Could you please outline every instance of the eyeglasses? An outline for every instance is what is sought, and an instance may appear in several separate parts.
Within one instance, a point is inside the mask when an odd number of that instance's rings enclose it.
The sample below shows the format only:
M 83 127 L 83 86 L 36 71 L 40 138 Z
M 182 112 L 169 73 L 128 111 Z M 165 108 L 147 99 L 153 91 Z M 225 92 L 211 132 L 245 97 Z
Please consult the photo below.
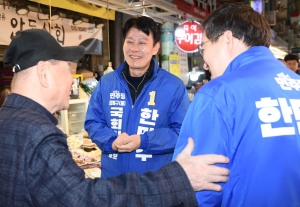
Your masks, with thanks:
M 206 41 L 201 43 L 198 47 L 199 52 L 203 59 L 203 54 L 204 48 L 203 50 L 203 45 L 209 42 L 210 41 L 212 40 L 208 40 Z
M 203 54 L 204 48 L 203 50 L 203 45 L 209 42 L 210 41 L 212 40 L 208 40 L 206 41 L 201 43 L 198 47 L 199 52 L 203 59 Z M 215 39 L 217 40 L 220 36 L 224 34 L 225 33 L 222 33 L 218 35 Z M 234 37 L 238 39 L 241 39 L 237 37 L 238 36 L 232 35 Z
M 198 47 L 199 52 L 203 59 L 203 54 L 204 48 L 203 50 L 203 45 L 211 41 L 211 39 L 210 39 L 206 41 L 201 43 Z M 215 38 L 216 40 L 222 35 L 224 34 L 222 33 L 220 34 Z

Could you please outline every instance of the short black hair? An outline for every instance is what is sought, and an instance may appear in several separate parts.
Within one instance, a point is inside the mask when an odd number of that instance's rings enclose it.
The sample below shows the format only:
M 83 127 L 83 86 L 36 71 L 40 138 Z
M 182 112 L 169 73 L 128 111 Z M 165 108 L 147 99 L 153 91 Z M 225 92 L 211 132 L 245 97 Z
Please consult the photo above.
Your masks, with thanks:
M 292 54 L 287 54 L 284 58 L 284 59 L 286 62 L 290 60 L 296 60 L 297 62 L 298 63 L 299 63 L 299 59 L 298 55 Z
M 141 31 L 149 36 L 149 35 L 151 31 L 153 38 L 154 42 L 153 46 L 154 45 L 159 42 L 160 42 L 160 35 L 161 37 L 160 27 L 152 18 L 144 16 L 134 16 L 126 21 L 122 29 L 122 34 L 124 39 L 125 39 L 128 32 L 132 27 L 134 27 Z
M 203 30 L 206 34 L 207 38 L 213 42 L 217 41 L 221 34 L 228 30 L 232 32 L 233 36 L 241 40 L 248 46 L 262 46 L 269 47 L 271 42 L 271 32 L 270 27 L 268 23 L 264 17 L 252 9 L 248 4 L 242 3 L 230 3 L 216 10 L 209 16 L 204 20 L 203 25 Z

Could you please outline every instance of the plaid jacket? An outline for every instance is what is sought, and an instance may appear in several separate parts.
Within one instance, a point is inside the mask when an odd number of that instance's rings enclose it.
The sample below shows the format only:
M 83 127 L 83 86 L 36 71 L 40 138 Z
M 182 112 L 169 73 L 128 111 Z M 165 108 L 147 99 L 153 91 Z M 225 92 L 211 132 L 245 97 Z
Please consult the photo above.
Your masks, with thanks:
M 113 207 L 122 206 L 138 207 L 147 206 L 196 206 L 197 204 L 194 193 L 185 173 L 178 163 L 174 162 L 162 168 L 156 172 L 148 172 L 142 175 L 135 173 L 130 173 L 106 180 L 104 179 L 85 179 L 83 170 L 79 168 L 73 160 L 71 154 L 68 149 L 65 135 L 56 127 L 56 121 L 53 115 L 42 106 L 28 98 L 12 93 L 7 98 L 0 112 L 0 206 L 10 207 L 21 206 L 19 207 L 34 206 L 76 206 L 80 207 L 89 206 L 109 206 Z

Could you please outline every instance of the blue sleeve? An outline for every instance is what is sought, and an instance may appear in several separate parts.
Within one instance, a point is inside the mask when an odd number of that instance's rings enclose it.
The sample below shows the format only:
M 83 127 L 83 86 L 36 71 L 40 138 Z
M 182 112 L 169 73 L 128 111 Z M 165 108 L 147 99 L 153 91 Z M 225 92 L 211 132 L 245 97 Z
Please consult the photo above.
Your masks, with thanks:
M 115 139 L 117 138 L 118 134 L 113 130 L 108 127 L 107 124 L 105 117 L 105 112 L 102 106 L 102 101 L 101 82 L 101 78 L 90 99 L 89 105 L 87 110 L 85 123 L 84 126 L 85 129 L 88 133 L 91 139 L 103 152 L 107 154 L 116 152 L 112 149 L 112 144 Z
M 192 155 L 215 154 L 221 154 L 227 156 L 228 154 L 228 139 L 230 132 L 229 128 L 224 120 L 224 116 L 221 112 L 214 99 L 204 94 L 198 93 L 197 94 L 191 104 L 184 121 L 181 130 L 175 150 L 173 157 L 174 160 L 179 153 L 183 150 L 187 143 L 187 139 L 190 137 L 194 139 L 195 146 Z M 222 198 L 222 192 L 208 191 L 201 191 L 195 193 L 199 204 L 199 206 L 221 206 Z M 226 165 L 218 165 L 228 167 L 230 167 Z
M 149 131 L 141 135 L 141 148 L 144 149 L 145 153 L 153 154 L 157 154 L 172 153 L 174 150 L 178 137 L 181 127 L 182 123 L 188 109 L 190 102 L 187 93 L 187 91 L 183 83 L 180 83 L 176 89 L 175 97 L 174 95 L 172 103 L 170 106 L 168 115 L 170 114 L 166 119 L 168 127 L 160 127 L 156 128 L 152 131 Z M 161 100 L 161 104 L 163 104 L 163 100 Z

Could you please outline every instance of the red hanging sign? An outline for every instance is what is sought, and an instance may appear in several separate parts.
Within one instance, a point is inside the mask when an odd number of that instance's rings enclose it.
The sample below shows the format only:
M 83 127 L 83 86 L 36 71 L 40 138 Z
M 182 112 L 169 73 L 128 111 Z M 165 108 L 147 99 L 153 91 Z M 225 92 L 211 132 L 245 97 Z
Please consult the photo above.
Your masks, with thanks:
M 177 45 L 181 50 L 185 52 L 190 53 L 198 52 L 198 47 L 201 43 L 202 39 L 202 27 L 200 23 L 196 21 L 191 21 L 193 22 L 187 21 L 186 21 L 181 24 L 185 31 L 185 35 L 182 37 L 176 37 L 175 35 L 175 41 Z
M 191 15 L 199 18 L 202 20 L 206 19 L 216 8 L 218 8 L 221 3 L 221 0 L 177 0 L 173 0 L 173 4 L 175 4 L 177 8 L 178 9 Z

